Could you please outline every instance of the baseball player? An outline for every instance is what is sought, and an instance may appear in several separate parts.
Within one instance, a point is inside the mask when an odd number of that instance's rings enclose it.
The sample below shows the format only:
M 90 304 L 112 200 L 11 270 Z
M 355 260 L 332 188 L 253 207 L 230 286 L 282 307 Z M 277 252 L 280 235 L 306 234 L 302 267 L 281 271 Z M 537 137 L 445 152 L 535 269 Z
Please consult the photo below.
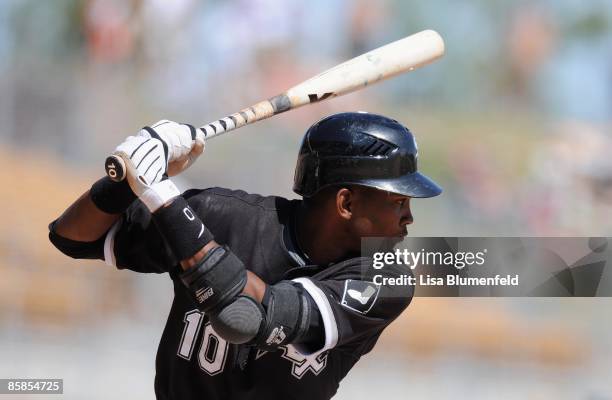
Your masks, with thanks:
M 98 181 L 50 225 L 50 240 L 60 251 L 74 258 L 97 258 L 117 267 L 143 273 L 167 273 L 174 283 L 174 301 L 157 351 L 155 390 L 158 399 L 330 399 L 336 392 L 340 381 L 361 357 L 372 349 L 383 330 L 409 305 L 413 293 L 410 287 L 374 284 L 371 258 L 361 256 L 362 237 L 387 237 L 398 242 L 407 234 L 406 227 L 411 223 L 410 200 L 414 197 L 432 197 L 441 193 L 441 187 L 417 171 L 417 146 L 411 132 L 395 120 L 369 113 L 343 113 L 330 116 L 311 126 L 305 134 L 298 156 L 294 187 L 301 200 L 249 194 L 242 191 L 217 188 L 179 192 L 169 178 L 187 168 L 204 149 L 194 127 L 164 120 L 126 139 L 116 150 L 128 161 L 128 180 L 116 184 L 106 177 Z M 389 278 L 409 273 L 409 269 L 391 265 L 374 272 Z

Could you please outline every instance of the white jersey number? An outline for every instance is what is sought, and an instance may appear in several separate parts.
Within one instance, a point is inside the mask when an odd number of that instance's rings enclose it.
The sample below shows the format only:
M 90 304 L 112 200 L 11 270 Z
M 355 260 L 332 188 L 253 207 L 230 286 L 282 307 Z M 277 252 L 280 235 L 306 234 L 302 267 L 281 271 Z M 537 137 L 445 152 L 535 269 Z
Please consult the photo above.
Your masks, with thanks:
M 214 330 L 208 321 L 204 326 L 204 331 L 198 355 L 198 360 L 200 368 L 208 374 L 212 376 L 217 374 L 223 371 L 226 360 L 229 345 L 227 341 L 218 335 Z M 201 327 L 204 314 L 197 310 L 193 310 L 186 313 L 184 318 L 185 326 L 177 354 L 180 357 L 190 361 L 194 349 L 196 340 Z

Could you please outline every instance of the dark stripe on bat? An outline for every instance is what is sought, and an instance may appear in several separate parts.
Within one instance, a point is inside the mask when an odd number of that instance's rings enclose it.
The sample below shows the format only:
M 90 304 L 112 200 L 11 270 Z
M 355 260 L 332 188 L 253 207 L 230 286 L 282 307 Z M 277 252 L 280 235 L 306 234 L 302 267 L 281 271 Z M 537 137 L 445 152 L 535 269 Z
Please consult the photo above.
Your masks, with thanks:
M 291 107 L 291 102 L 289 98 L 286 94 L 281 94 L 269 99 L 269 101 L 274 111 L 274 114 L 276 114 L 284 112 L 290 109 Z
M 194 126 L 190 124 L 183 124 L 186 125 L 188 127 L 189 127 L 192 139 L 193 140 L 197 139 L 196 138 L 196 130 Z
M 210 126 L 212 129 L 215 134 L 217 132 L 216 127 L 212 124 L 207 125 Z
M 247 121 L 248 123 L 248 115 L 243 111 L 241 111 L 239 112 L 241 116 L 242 116 L 246 123 Z
M 235 128 L 238 124 L 237 125 L 237 121 L 233 115 L 231 115 L 226 118 L 230 118 L 234 124 Z
M 226 131 L 226 126 L 227 126 L 226 122 L 222 119 L 218 121 L 222 127 L 224 131 L 225 129 Z

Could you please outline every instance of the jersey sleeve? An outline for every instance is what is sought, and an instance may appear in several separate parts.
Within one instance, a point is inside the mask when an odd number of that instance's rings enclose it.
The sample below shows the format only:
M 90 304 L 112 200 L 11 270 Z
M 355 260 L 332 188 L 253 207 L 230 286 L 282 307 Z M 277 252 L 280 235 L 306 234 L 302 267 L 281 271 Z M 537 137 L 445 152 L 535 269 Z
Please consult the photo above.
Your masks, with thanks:
M 362 343 L 367 344 L 406 309 L 412 299 L 414 291 L 412 286 L 394 284 L 389 286 L 388 282 L 400 282 L 396 279 L 410 274 L 410 270 L 392 266 L 388 266 L 382 271 L 371 274 L 371 259 L 363 258 L 358 260 L 352 260 L 343 265 L 337 265 L 331 268 L 336 269 L 335 273 L 296 278 L 293 280 L 302 285 L 315 301 L 323 322 L 325 334 L 325 345 L 319 352 L 334 348 L 354 348 Z M 395 281 L 388 279 L 381 278 L 395 278 Z

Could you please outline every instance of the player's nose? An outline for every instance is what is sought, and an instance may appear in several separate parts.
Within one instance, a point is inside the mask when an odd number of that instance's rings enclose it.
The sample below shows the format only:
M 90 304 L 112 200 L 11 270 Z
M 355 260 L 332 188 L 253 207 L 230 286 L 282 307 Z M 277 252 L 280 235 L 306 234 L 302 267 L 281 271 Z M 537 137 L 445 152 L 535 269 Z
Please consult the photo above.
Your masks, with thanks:
M 408 200 L 403 208 L 401 217 L 400 222 L 401 225 L 408 225 L 412 224 L 414 220 L 413 216 L 411 212 L 410 203 Z
M 403 227 L 405 225 L 409 225 L 413 223 L 414 219 L 409 209 L 408 209 L 406 213 L 402 215 L 401 220 L 400 218 L 400 223 Z

